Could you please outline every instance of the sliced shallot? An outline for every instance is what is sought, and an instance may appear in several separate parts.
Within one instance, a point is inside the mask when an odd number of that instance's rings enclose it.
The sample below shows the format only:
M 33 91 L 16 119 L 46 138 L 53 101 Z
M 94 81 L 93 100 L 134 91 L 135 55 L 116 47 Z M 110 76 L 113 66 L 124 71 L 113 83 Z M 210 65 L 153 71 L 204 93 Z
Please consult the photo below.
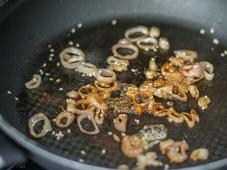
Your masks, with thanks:
M 113 122 L 114 124 L 114 128 L 119 131 L 125 133 L 126 131 L 127 124 L 128 118 L 129 117 L 125 114 L 119 114 L 117 118 L 115 118 Z
M 34 74 L 31 80 L 25 83 L 25 87 L 29 89 L 34 89 L 39 87 L 41 83 L 42 79 L 40 75 L 36 74 Z
M 143 26 L 135 26 L 137 27 L 133 27 L 127 30 L 126 30 L 125 34 L 125 38 L 130 41 L 133 42 L 135 42 L 144 38 L 148 35 L 149 31 L 147 27 Z
M 50 121 L 44 113 L 38 113 L 36 114 L 30 118 L 29 117 L 28 124 L 30 133 L 32 137 L 36 138 L 40 138 L 44 136 L 49 132 L 52 131 L 52 127 Z M 43 121 L 44 125 L 43 123 L 42 130 L 39 132 L 35 132 L 35 129 L 34 128 L 37 123 L 41 121 Z
M 73 121 L 75 117 L 74 114 L 73 114 L 69 112 L 64 111 L 62 112 L 61 112 L 57 115 L 56 120 L 56 125 L 61 128 L 65 128 L 69 126 L 70 126 Z M 66 119 L 66 121 L 63 120 Z

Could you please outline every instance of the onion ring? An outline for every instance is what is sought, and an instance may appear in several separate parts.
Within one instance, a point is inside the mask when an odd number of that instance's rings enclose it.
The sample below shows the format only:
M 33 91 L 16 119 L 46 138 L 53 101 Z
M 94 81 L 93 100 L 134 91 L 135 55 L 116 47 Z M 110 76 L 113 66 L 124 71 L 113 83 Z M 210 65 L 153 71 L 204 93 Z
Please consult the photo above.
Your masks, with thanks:
M 167 38 L 163 37 L 160 37 L 159 40 L 159 45 L 160 49 L 165 50 L 169 50 L 170 46 L 170 44 Z
M 79 94 L 82 98 L 86 98 L 90 93 L 96 93 L 97 91 L 96 87 L 95 87 L 92 85 L 84 85 L 86 86 L 81 86 L 78 91 Z
M 104 102 L 100 96 L 96 93 L 90 93 L 89 95 L 88 93 L 87 99 L 90 103 L 91 104 L 97 108 L 103 110 L 107 110 L 108 108 L 108 106 Z
M 98 71 L 96 75 L 96 79 L 101 83 L 109 83 L 107 84 L 114 82 L 116 80 L 116 76 L 115 72 L 107 69 L 98 69 Z
M 91 103 L 86 99 L 81 99 L 77 101 L 74 106 L 74 113 L 79 114 L 79 115 L 84 114 L 89 112 L 93 112 L 95 109 L 95 107 L 91 105 Z M 78 108 L 78 106 L 80 106 L 83 108 Z
M 131 28 L 127 30 L 126 30 L 125 34 L 125 38 L 131 42 L 135 42 L 144 38 L 147 37 L 147 36 L 149 32 L 148 28 L 144 26 L 138 26 Z M 141 35 L 134 37 L 131 36 L 130 38 L 130 35 L 136 34 L 140 33 Z
M 152 26 L 151 28 L 150 26 L 149 35 L 150 37 L 154 38 L 158 38 L 160 35 L 160 29 L 157 27 L 156 26 Z
M 28 123 L 29 129 L 31 136 L 35 138 L 39 138 L 45 136 L 48 132 L 52 131 L 52 129 L 50 121 L 44 113 L 38 113 L 36 114 L 30 118 L 29 117 Z M 34 129 L 34 127 L 36 124 L 37 123 L 41 121 L 44 121 L 44 124 L 42 128 L 42 131 L 37 134 Z
M 136 44 L 139 48 L 144 50 L 146 51 L 153 50 L 158 48 L 158 40 L 154 38 L 150 37 L 149 37 L 142 39 L 136 42 Z
M 132 136 L 125 136 L 122 141 L 121 148 L 122 152 L 127 156 L 133 158 L 137 157 L 139 155 L 143 152 L 144 148 L 144 145 L 142 139 L 134 135 Z
M 89 112 L 82 114 L 77 117 L 77 123 L 79 127 L 80 131 L 86 134 L 93 135 L 98 134 L 100 131 L 96 123 L 95 124 L 94 116 L 94 112 Z M 81 124 L 84 119 L 85 119 L 88 118 L 91 122 L 93 124 L 94 130 L 92 131 L 85 130 L 82 125 L 83 124 Z
M 25 87 L 29 89 L 34 89 L 39 87 L 41 83 L 42 79 L 40 75 L 36 74 L 34 74 L 31 80 L 25 83 Z
M 138 57 L 139 51 L 137 47 L 135 45 L 131 44 L 122 44 L 118 43 L 112 46 L 112 51 L 115 57 L 119 58 L 123 60 L 132 60 Z M 131 54 L 121 54 L 117 51 L 120 49 L 128 49 L 132 51 L 134 52 Z
M 68 47 L 70 48 L 66 48 L 59 54 L 60 58 L 60 63 L 61 61 L 62 66 L 68 69 L 74 69 L 78 67 L 81 63 L 85 61 L 85 54 L 78 48 L 72 47 Z
M 89 76 L 95 76 L 97 72 L 97 68 L 96 65 L 89 63 L 83 63 L 77 67 L 77 71 L 81 73 L 83 73 Z
M 196 51 L 190 50 L 175 50 L 174 53 L 177 58 L 181 58 L 185 61 L 192 61 L 198 57 L 198 55 Z
M 110 92 L 114 90 L 117 89 L 118 85 L 119 84 L 115 81 L 107 85 L 105 84 L 100 83 L 96 80 L 94 83 L 95 87 L 99 90 L 97 91 L 103 92 L 101 91 Z
M 65 128 L 69 126 L 70 126 L 73 121 L 75 117 L 73 113 L 72 115 L 72 113 L 63 111 L 64 112 L 61 112 L 57 115 L 56 120 L 56 125 L 61 128 Z M 67 119 L 65 123 L 62 122 L 62 118 L 63 119 L 65 118 Z

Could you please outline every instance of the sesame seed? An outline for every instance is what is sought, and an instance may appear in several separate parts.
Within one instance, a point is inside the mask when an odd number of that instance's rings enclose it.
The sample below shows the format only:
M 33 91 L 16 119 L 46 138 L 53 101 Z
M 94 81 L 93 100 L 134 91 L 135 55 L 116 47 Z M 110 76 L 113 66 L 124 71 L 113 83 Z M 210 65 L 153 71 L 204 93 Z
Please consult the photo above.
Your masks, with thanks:
M 224 54 L 227 55 L 227 50 L 224 50 Z
M 117 24 L 117 20 L 115 19 L 112 20 L 112 25 L 116 25 Z
M 205 34 L 205 30 L 204 29 L 200 29 L 200 34 Z
M 216 31 L 212 28 L 210 30 L 211 35 L 212 34 Z
M 49 78 L 50 81 L 54 81 L 54 79 L 53 78 Z
M 58 79 L 57 78 L 56 83 L 58 83 L 62 80 L 60 79 Z
M 46 67 L 47 65 L 48 64 L 44 62 L 42 66 L 42 67 Z
M 49 55 L 50 57 L 54 57 L 56 55 L 54 53 L 50 53 Z
M 71 30 L 71 33 L 73 33 L 73 35 L 76 31 L 75 27 L 74 29 L 73 27 Z
M 50 44 L 49 43 L 48 48 L 51 48 L 53 46 Z
M 135 124 L 139 124 L 140 120 L 138 119 L 135 119 L 133 120 L 137 123 Z
M 60 65 L 60 63 L 58 62 L 56 64 L 58 68 Z
M 67 133 L 71 133 L 71 129 L 67 129 Z
M 121 137 L 122 135 L 123 137 L 127 135 L 125 133 L 121 133 Z
M 80 45 L 79 43 L 76 43 L 76 46 L 77 48 L 81 46 Z
M 106 150 L 104 149 L 102 149 L 102 153 L 103 155 L 106 154 Z
M 82 26 L 82 23 L 78 23 L 77 26 L 79 28 L 83 27 Z
M 80 162 L 84 162 L 84 160 L 80 158 L 78 161 Z
M 12 93 L 11 91 L 7 91 L 7 92 L 10 96 Z
M 68 44 L 72 46 L 74 43 L 71 41 L 69 41 Z
M 14 97 L 14 98 L 17 102 L 19 99 L 18 97 Z
M 218 45 L 219 44 L 219 40 L 216 38 L 214 38 L 213 41 L 214 44 Z
M 86 155 L 86 152 L 83 150 L 82 150 L 80 152 L 82 155 Z
M 50 50 L 50 52 L 54 52 L 55 51 L 52 47 Z
M 110 130 L 108 133 L 108 135 L 112 135 L 113 134 Z
M 49 61 L 52 61 L 52 57 L 49 57 Z
M 44 73 L 42 69 L 39 70 L 39 71 L 42 76 Z
M 64 89 L 62 87 L 57 90 L 62 91 L 64 90 Z
M 221 53 L 220 56 L 223 57 L 226 55 L 223 53 Z
M 48 73 L 44 74 L 47 76 L 50 76 L 50 74 Z

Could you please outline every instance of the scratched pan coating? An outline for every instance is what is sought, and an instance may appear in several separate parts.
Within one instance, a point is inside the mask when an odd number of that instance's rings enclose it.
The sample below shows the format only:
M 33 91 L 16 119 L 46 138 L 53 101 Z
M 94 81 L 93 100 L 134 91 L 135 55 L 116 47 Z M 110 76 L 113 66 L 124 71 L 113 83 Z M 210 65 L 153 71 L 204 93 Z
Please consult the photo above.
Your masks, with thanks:
M 21 91 L 17 105 L 18 121 L 22 122 L 23 126 L 27 128 L 27 121 L 29 117 L 39 112 L 45 112 L 51 121 L 61 109 L 65 102 L 67 92 L 73 89 L 77 89 L 81 86 L 93 82 L 93 78 L 84 77 L 80 74 L 72 70 L 66 70 L 61 66 L 57 68 L 56 64 L 59 60 L 59 52 L 63 49 L 69 46 L 67 41 L 73 41 L 74 45 L 79 42 L 81 49 L 86 53 L 86 61 L 95 64 L 100 68 L 106 68 L 106 58 L 111 55 L 111 46 L 122 38 L 126 29 L 136 25 L 142 24 L 148 26 L 155 24 L 161 28 L 161 36 L 167 37 L 171 44 L 171 50 L 165 53 L 156 53 L 156 54 L 140 52 L 138 59 L 130 61 L 130 66 L 128 71 L 116 75 L 121 82 L 133 83 L 138 85 L 145 80 L 143 73 L 144 69 L 148 68 L 148 62 L 151 56 L 157 55 L 157 61 L 158 65 L 163 64 L 167 57 L 171 55 L 173 49 L 192 49 L 197 51 L 199 55 L 198 60 L 208 60 L 214 65 L 215 71 L 215 75 L 214 80 L 210 82 L 203 80 L 197 84 L 201 95 L 208 95 L 211 99 L 211 103 L 207 110 L 202 111 L 197 105 L 196 101 L 189 98 L 189 102 L 185 103 L 175 103 L 176 110 L 181 111 L 189 111 L 192 107 L 198 111 L 200 118 L 200 123 L 196 124 L 194 128 L 190 129 L 184 124 L 169 124 L 165 118 L 156 118 L 150 115 L 146 114 L 140 117 L 133 115 L 129 115 L 129 122 L 127 130 L 127 134 L 132 134 L 138 132 L 145 124 L 164 124 L 168 129 L 168 137 L 177 140 L 185 139 L 190 146 L 189 153 L 194 149 L 200 147 L 204 147 L 208 149 L 210 154 L 208 160 L 196 163 L 189 161 L 179 165 L 170 165 L 171 168 L 179 168 L 193 166 L 218 160 L 227 157 L 227 132 L 225 129 L 227 125 L 226 106 L 227 100 L 225 96 L 227 92 L 225 72 L 227 68 L 226 62 L 220 56 L 220 52 L 223 50 L 221 45 L 217 46 L 213 45 L 211 37 L 199 34 L 199 30 L 194 30 L 178 25 L 174 25 L 162 23 L 155 23 L 149 20 L 142 20 L 144 21 L 121 20 L 114 26 L 107 22 L 100 23 L 99 25 L 85 26 L 76 30 L 76 33 L 70 35 L 70 31 L 64 34 L 60 35 L 58 39 L 50 41 L 55 50 L 53 60 L 48 62 L 50 52 L 48 48 L 40 53 L 29 66 L 31 71 L 24 75 L 26 81 L 35 73 L 39 73 L 40 67 L 46 73 L 50 73 L 50 76 L 43 76 L 42 84 L 39 89 Z M 120 135 L 118 132 L 113 129 L 111 119 L 107 119 L 101 127 L 101 133 L 92 137 L 81 133 L 75 121 L 69 128 L 72 132 L 68 134 L 67 129 L 58 129 L 52 121 L 53 130 L 57 132 L 61 131 L 65 134 L 62 140 L 58 140 L 50 133 L 44 137 L 35 141 L 40 145 L 49 151 L 76 161 L 83 159 L 86 164 L 96 165 L 104 167 L 115 168 L 121 164 L 127 164 L 132 168 L 135 164 L 135 160 L 129 159 L 122 154 L 120 150 L 120 143 L 118 143 L 107 133 L 110 131 Z M 165 163 L 169 163 L 167 159 L 159 153 L 157 145 L 152 150 L 157 151 L 159 155 L 159 159 Z M 140 72 L 136 75 L 131 72 L 131 68 L 137 68 Z M 50 80 L 50 78 L 57 79 L 61 79 L 60 84 Z M 136 125 L 134 118 L 140 119 L 140 124 Z M 44 62 L 48 63 L 46 67 L 42 68 Z M 102 149 L 106 149 L 106 153 L 102 154 Z M 81 150 L 85 151 L 86 155 L 81 154 Z M 28 134 L 28 129 L 26 128 L 24 133 Z M 59 91 L 58 88 L 63 88 L 63 91 Z

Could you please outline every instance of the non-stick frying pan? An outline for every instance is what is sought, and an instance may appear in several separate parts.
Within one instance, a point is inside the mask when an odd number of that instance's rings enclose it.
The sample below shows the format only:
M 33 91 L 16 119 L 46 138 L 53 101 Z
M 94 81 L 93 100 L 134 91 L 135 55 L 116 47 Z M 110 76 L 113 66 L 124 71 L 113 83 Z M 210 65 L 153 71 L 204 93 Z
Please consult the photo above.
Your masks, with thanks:
M 210 96 L 212 100 L 209 109 L 205 111 L 199 110 L 195 102 L 182 105 L 178 104 L 178 109 L 183 110 L 195 107 L 199 111 L 201 122 L 190 130 L 184 125 L 169 124 L 165 119 L 158 119 L 147 116 L 143 117 L 141 126 L 129 125 L 128 134 L 134 133 L 142 128 L 142 124 L 163 123 L 168 129 L 168 136 L 178 140 L 186 139 L 190 146 L 190 151 L 198 147 L 207 147 L 211 155 L 207 161 L 196 163 L 188 161 L 180 165 L 171 165 L 172 168 L 210 169 L 223 168 L 227 166 L 227 120 L 226 112 L 227 104 L 227 79 L 225 73 L 227 69 L 226 58 L 221 56 L 225 49 L 227 34 L 226 30 L 227 26 L 226 12 L 227 2 L 223 0 L 214 1 L 210 0 L 191 1 L 169 0 L 101 0 L 97 1 L 91 0 L 54 0 L 12 1 L 1 7 L 0 42 L 0 76 L 1 80 L 0 87 L 0 127 L 3 132 L 19 145 L 13 144 L 2 136 L 0 148 L 0 167 L 11 163 L 25 160 L 24 154 L 27 159 L 32 159 L 44 167 L 50 169 L 100 169 L 115 168 L 120 164 L 128 164 L 131 168 L 136 162 L 123 156 L 119 149 L 119 145 L 108 136 L 108 131 L 114 131 L 109 120 L 103 125 L 101 134 L 92 137 L 82 134 L 75 123 L 70 128 L 72 133 L 62 130 L 65 135 L 62 140 L 57 140 L 50 134 L 39 140 L 32 139 L 28 134 L 27 123 L 27 118 L 41 110 L 46 113 L 49 117 L 53 118 L 64 100 L 65 93 L 73 88 L 77 88 L 83 84 L 93 81 L 72 71 L 68 71 L 61 67 L 55 67 L 58 60 L 58 53 L 64 48 L 68 46 L 68 41 L 78 43 L 87 56 L 87 61 L 94 63 L 99 67 L 106 67 L 106 57 L 111 54 L 111 46 L 120 39 L 127 28 L 137 25 L 156 25 L 160 27 L 163 35 L 170 39 L 172 49 L 189 48 L 198 51 L 200 60 L 207 60 L 214 64 L 215 70 L 215 79 L 211 82 L 203 81 L 198 84 L 202 94 Z M 24 84 L 34 73 L 38 73 L 44 61 L 49 65 L 43 69 L 45 73 L 50 73 L 53 79 L 62 78 L 61 84 L 55 84 L 44 76 L 44 83 L 40 88 L 31 92 L 25 89 Z M 144 79 L 141 75 L 135 76 L 130 71 L 117 75 L 122 82 L 132 82 L 138 84 Z M 147 67 L 148 54 L 141 54 L 140 60 L 136 60 L 131 63 L 131 68 L 137 68 L 141 70 Z M 48 61 L 49 50 L 47 45 L 51 43 L 56 52 L 52 62 Z M 158 63 L 162 63 L 171 52 L 158 55 Z M 76 34 L 71 34 L 70 30 L 75 27 L 82 22 L 82 28 L 76 30 Z M 220 41 L 219 45 L 215 45 L 212 40 L 216 38 Z M 209 33 L 210 28 L 214 28 L 215 34 Z M 200 35 L 200 29 L 204 29 L 206 33 Z M 165 157 L 160 156 L 161 160 L 168 163 Z M 117 24 L 113 27 L 112 20 L 117 20 Z M 58 91 L 59 87 L 63 87 L 64 91 Z M 101 153 L 104 148 L 107 154 Z M 80 153 L 83 149 L 86 155 Z M 16 95 L 20 101 L 15 100 Z

